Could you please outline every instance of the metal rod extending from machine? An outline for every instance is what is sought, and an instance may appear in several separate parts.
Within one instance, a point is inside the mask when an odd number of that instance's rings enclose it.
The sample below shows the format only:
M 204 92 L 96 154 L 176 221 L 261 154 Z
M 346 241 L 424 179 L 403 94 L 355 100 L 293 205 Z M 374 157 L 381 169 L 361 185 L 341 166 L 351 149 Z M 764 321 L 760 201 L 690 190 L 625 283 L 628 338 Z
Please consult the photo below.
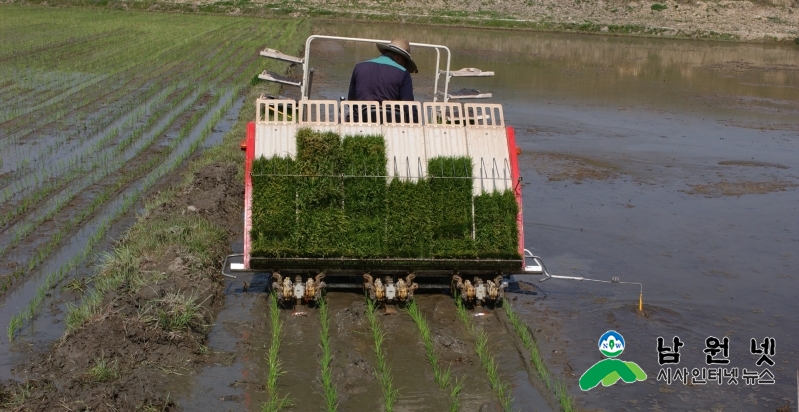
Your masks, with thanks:
M 559 279 L 583 281 L 588 281 L 604 283 L 629 284 L 640 286 L 638 308 L 639 312 L 643 312 L 643 303 L 642 299 L 643 291 L 643 287 L 642 283 L 636 282 L 622 282 L 618 276 L 612 277 L 610 281 L 604 280 L 594 279 L 582 277 L 555 275 L 551 275 L 546 268 L 546 267 L 541 258 L 532 254 L 529 250 L 525 249 L 525 258 L 530 258 L 537 262 L 541 269 L 541 273 L 546 277 L 538 282 L 543 282 L 552 279 Z

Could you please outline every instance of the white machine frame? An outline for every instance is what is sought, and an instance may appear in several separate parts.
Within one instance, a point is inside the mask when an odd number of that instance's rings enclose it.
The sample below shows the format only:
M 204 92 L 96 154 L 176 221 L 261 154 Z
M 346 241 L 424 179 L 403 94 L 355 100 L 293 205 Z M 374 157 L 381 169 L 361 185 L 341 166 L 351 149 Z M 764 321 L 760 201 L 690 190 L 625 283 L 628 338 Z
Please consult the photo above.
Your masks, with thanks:
M 304 57 L 300 58 L 286 55 L 274 49 L 266 49 L 260 53 L 262 56 L 302 65 L 303 71 L 302 81 L 298 83 L 284 79 L 279 79 L 272 74 L 265 71 L 258 77 L 263 79 L 300 87 L 301 91 L 301 100 L 310 100 L 310 87 L 312 83 L 312 71 L 309 63 L 310 59 L 312 42 L 317 39 L 323 39 L 378 44 L 387 44 L 391 42 L 386 40 L 320 35 L 311 35 L 306 39 Z M 443 102 L 447 102 L 454 97 L 449 95 L 449 85 L 451 77 L 484 77 L 493 76 L 494 72 L 481 70 L 473 68 L 466 68 L 456 71 L 451 71 L 451 53 L 448 47 L 441 45 L 410 42 L 411 47 L 433 49 L 436 54 L 436 60 L 434 76 L 433 97 L 433 103 L 438 101 L 440 76 L 444 74 Z M 461 98 L 487 98 L 492 96 L 489 92 L 470 96 L 465 96 Z M 446 53 L 446 64 L 442 70 L 442 52 Z

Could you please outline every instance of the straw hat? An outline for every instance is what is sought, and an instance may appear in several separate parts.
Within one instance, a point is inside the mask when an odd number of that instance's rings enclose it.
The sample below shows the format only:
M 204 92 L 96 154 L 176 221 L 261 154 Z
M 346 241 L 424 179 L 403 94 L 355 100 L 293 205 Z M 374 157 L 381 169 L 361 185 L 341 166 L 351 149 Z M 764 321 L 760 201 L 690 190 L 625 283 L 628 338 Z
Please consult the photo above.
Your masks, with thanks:
M 379 43 L 377 45 L 378 50 L 382 53 L 389 51 L 394 52 L 404 57 L 407 61 L 406 69 L 412 73 L 418 73 L 417 67 L 411 57 L 410 50 L 410 46 L 407 40 L 400 38 L 395 38 L 389 44 Z

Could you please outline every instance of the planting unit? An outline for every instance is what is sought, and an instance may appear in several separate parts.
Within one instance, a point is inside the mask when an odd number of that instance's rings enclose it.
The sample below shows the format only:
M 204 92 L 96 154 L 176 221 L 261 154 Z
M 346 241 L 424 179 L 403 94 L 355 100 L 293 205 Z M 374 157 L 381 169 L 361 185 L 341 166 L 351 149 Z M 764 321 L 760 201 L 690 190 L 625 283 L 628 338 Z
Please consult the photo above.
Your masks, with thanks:
M 431 48 L 437 53 L 433 102 L 399 101 L 343 101 L 310 99 L 313 72 L 308 63 L 312 41 L 318 38 L 355 42 L 388 43 L 382 40 L 312 36 L 307 39 L 304 58 L 292 57 L 268 48 L 261 55 L 303 65 L 303 81 L 295 82 L 265 70 L 260 78 L 301 88 L 302 100 L 260 97 L 256 102 L 256 120 L 248 125 L 246 140 L 244 245 L 244 261 L 230 269 L 271 271 L 278 296 L 285 301 L 311 301 L 319 298 L 325 287 L 363 288 L 374 301 L 410 301 L 416 289 L 450 287 L 471 303 L 500 303 L 507 283 L 502 279 L 512 273 L 541 273 L 539 265 L 524 248 L 521 182 L 513 127 L 506 126 L 501 104 L 451 102 L 456 98 L 491 96 L 485 93 L 449 93 L 450 77 L 493 75 L 473 68 L 450 72 L 450 52 L 445 46 L 411 43 L 412 47 Z M 438 93 L 442 74 L 443 91 Z

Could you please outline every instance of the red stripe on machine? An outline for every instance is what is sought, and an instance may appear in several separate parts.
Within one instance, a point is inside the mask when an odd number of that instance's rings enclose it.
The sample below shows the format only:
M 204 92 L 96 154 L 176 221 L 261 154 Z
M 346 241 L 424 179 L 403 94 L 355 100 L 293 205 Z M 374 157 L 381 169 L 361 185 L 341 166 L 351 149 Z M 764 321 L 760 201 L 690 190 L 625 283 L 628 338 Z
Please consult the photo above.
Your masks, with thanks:
M 247 125 L 246 136 L 245 168 L 244 181 L 244 248 L 243 252 L 244 256 L 244 265 L 245 269 L 250 269 L 251 236 L 250 234 L 252 222 L 252 164 L 255 152 L 255 123 L 250 121 Z
M 513 127 L 507 125 L 506 132 L 507 140 L 510 164 L 511 168 L 514 194 L 518 205 L 517 223 L 519 240 L 518 238 L 518 251 L 520 256 L 524 256 L 524 239 L 523 216 L 523 212 L 522 191 L 518 161 L 518 151 L 515 140 L 515 131 Z

